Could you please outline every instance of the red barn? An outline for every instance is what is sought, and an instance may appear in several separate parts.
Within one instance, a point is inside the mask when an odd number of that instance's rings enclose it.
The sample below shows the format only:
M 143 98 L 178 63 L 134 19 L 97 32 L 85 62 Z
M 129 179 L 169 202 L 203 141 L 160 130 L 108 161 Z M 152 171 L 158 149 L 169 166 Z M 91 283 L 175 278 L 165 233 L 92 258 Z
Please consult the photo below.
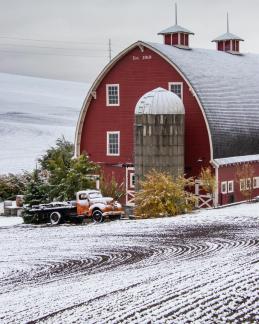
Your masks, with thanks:
M 125 181 L 127 189 L 127 203 L 134 190 L 134 153 L 133 146 L 134 110 L 139 98 L 149 91 L 159 87 L 175 92 L 183 102 L 185 109 L 185 173 L 189 176 L 198 177 L 202 167 L 213 166 L 218 184 L 215 202 L 220 205 L 243 200 L 242 190 L 249 186 L 253 186 L 254 195 L 259 195 L 259 55 L 239 53 L 239 43 L 242 39 L 228 32 L 214 40 L 217 44 L 217 50 L 199 49 L 193 49 L 189 47 L 189 36 L 192 32 L 176 24 L 160 33 L 164 38 L 164 44 L 160 44 L 138 41 L 127 48 L 112 60 L 99 75 L 90 90 L 86 98 L 81 111 L 76 131 L 75 150 L 76 155 L 86 152 L 92 160 L 100 164 L 107 175 L 114 174 L 118 181 Z M 252 178 L 241 179 L 239 184 L 236 180 L 236 167 L 248 162 L 252 162 L 255 172 Z

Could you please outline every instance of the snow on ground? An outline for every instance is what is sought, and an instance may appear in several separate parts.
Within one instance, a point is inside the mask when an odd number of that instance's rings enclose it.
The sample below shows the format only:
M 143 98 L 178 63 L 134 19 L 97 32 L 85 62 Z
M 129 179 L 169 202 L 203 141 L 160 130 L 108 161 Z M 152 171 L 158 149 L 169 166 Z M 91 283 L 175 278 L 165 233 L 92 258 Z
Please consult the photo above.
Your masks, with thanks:
M 74 141 L 75 128 L 81 107 L 89 88 L 88 84 L 73 82 L 52 80 L 0 73 L 0 174 L 11 172 L 18 172 L 24 169 L 34 169 L 37 158 L 41 156 L 46 149 L 55 144 L 56 139 L 64 135 L 69 141 Z
M 206 210 L 182 217 L 148 220 L 124 221 L 116 221 L 98 225 L 72 226 L 65 225 L 56 227 L 20 225 L 12 227 L 0 228 L 0 323 L 7 323 L 73 323 L 254 323 L 259 322 L 259 280 L 259 243 L 258 239 L 259 221 L 259 204 L 255 203 L 208 211 Z
M 0 216 L 0 228 L 3 227 L 12 226 L 16 225 L 21 224 L 23 223 L 23 219 L 20 217 L 10 217 Z

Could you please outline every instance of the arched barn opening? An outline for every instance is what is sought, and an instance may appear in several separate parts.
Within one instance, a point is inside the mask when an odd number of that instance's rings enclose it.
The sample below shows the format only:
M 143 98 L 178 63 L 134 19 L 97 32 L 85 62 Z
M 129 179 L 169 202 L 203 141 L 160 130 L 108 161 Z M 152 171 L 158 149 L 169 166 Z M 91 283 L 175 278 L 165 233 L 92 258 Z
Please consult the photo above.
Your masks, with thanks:
M 135 180 L 135 162 L 139 160 L 139 154 L 134 147 L 135 108 L 141 97 L 157 88 L 174 93 L 183 104 L 184 110 L 183 163 L 183 172 L 188 176 L 193 176 L 198 180 L 201 169 L 210 166 L 216 176 L 217 188 L 214 201 L 216 205 L 223 205 L 244 200 L 246 190 L 251 188 L 253 197 L 259 195 L 259 55 L 241 53 L 239 43 L 243 39 L 229 32 L 229 25 L 227 32 L 214 40 L 217 44 L 217 50 L 191 48 L 189 38 L 192 32 L 180 26 L 176 22 L 174 26 L 168 28 L 159 33 L 163 36 L 164 43 L 154 43 L 138 41 L 127 48 L 114 58 L 99 75 L 89 91 L 81 110 L 77 126 L 75 142 L 75 155 L 86 152 L 92 161 L 99 163 L 107 177 L 113 175 L 119 183 L 123 181 L 127 192 L 125 202 L 129 204 L 133 203 Z M 248 163 L 253 171 L 250 175 L 244 174 L 243 178 L 237 176 L 237 170 Z M 152 154 L 163 154 L 162 146 L 155 148 L 151 142 L 149 149 L 150 159 Z M 164 160 L 174 161 L 179 153 L 177 149 L 164 156 Z M 166 127 L 160 125 L 161 132 L 166 132 Z M 147 123 L 145 130 L 149 131 Z M 162 156 L 157 161 L 163 161 Z

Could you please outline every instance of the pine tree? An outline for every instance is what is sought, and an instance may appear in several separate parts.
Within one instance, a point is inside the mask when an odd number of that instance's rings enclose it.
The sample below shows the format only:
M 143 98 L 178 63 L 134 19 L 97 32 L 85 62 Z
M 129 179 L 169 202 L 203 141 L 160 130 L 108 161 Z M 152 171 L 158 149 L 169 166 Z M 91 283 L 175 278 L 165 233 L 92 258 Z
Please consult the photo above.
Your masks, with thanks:
M 89 176 L 94 174 L 99 173 L 99 167 L 94 163 L 90 161 L 87 155 L 82 155 L 76 158 L 73 158 L 73 144 L 67 141 L 63 138 L 58 139 L 55 147 L 50 148 L 41 158 L 39 162 L 42 174 L 44 174 L 49 185 L 48 188 L 48 193 L 51 200 L 56 200 L 60 201 L 67 200 L 74 200 L 76 191 L 95 187 L 95 182 L 92 181 Z
M 24 201 L 25 199 L 25 204 L 27 204 L 30 206 L 39 204 L 44 203 L 48 201 L 48 193 L 47 195 L 48 189 L 48 185 L 41 179 L 39 169 L 38 171 L 37 169 L 33 171 L 32 177 L 28 184 L 25 192 L 25 196 Z

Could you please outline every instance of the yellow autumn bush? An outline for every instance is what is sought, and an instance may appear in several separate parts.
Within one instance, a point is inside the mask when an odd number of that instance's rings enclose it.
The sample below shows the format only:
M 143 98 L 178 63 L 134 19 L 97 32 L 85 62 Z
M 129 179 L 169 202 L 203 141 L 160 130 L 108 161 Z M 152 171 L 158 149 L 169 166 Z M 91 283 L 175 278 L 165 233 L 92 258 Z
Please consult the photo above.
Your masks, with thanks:
M 177 178 L 173 178 L 170 174 L 155 170 L 151 170 L 139 184 L 140 190 L 135 193 L 135 215 L 142 218 L 149 218 L 165 216 L 173 216 L 185 213 L 192 210 L 195 206 L 196 198 L 192 193 L 185 189 L 194 185 L 193 178 L 185 178 L 182 176 L 178 176 Z

